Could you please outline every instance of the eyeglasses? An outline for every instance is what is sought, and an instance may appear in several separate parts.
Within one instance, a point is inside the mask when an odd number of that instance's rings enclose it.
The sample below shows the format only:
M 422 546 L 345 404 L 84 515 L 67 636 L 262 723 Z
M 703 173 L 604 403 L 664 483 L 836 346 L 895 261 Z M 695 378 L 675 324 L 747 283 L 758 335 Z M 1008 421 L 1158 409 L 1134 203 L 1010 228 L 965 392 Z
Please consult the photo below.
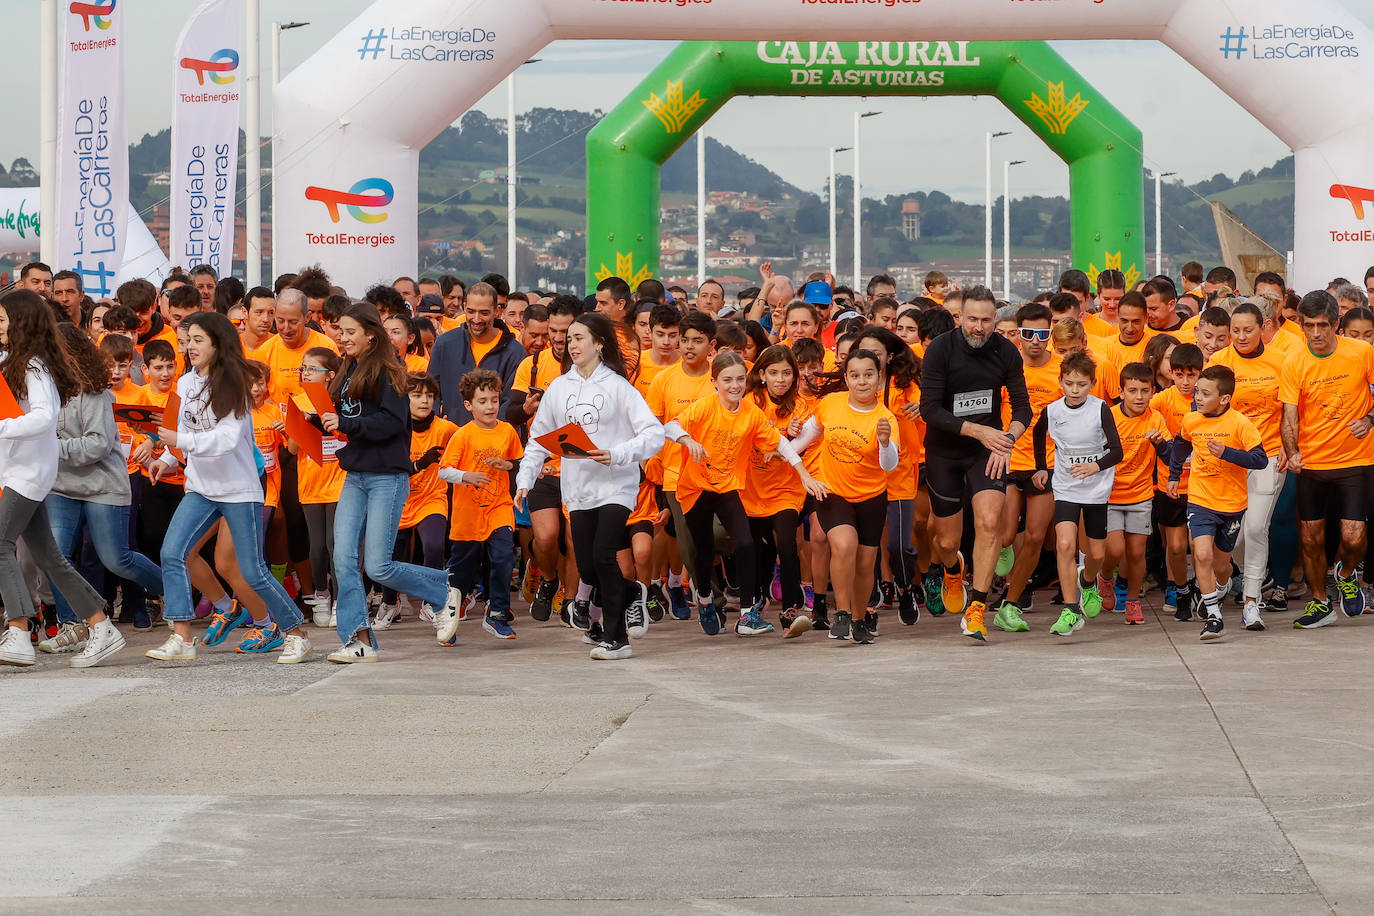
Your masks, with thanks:
M 1052 333 L 1050 329 L 1043 329 L 1021 328 L 1019 332 L 1021 339 L 1029 341 L 1047 342 L 1050 338 Z
M 326 368 L 315 366 L 302 366 L 299 371 L 301 375 L 307 375 L 324 374 L 328 372 Z

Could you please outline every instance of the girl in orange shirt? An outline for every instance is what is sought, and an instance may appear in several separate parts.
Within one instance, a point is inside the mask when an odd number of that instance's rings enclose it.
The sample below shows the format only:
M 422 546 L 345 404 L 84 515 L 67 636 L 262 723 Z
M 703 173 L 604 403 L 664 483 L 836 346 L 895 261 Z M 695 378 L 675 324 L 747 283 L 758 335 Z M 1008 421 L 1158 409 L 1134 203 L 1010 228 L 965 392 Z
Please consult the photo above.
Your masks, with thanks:
M 855 621 L 853 612 L 871 593 L 874 567 L 886 519 L 889 474 L 898 467 L 899 455 L 895 417 L 879 400 L 886 383 L 882 357 L 870 350 L 855 347 L 844 361 L 844 381 L 849 390 L 825 396 L 792 445 L 800 451 L 815 445 L 820 451 L 820 472 L 826 495 L 821 501 L 816 516 L 830 543 L 830 575 L 836 598 L 836 613 L 829 637 L 871 644 L 873 638 L 866 618 Z
M 745 400 L 746 374 L 743 357 L 730 349 L 713 357 L 711 374 L 716 395 L 699 399 L 665 426 L 666 437 L 687 448 L 689 459 L 683 463 L 676 493 L 696 548 L 693 579 L 697 592 L 699 621 L 708 636 L 719 634 L 721 624 L 709 590 L 715 558 L 713 520 L 718 518 L 734 542 L 736 566 L 742 596 L 757 596 L 757 572 L 750 522 L 740 498 L 750 449 L 779 454 L 795 469 L 804 487 L 819 496 L 825 492 L 802 466 L 801 459 L 752 400 Z M 736 623 L 737 636 L 759 635 L 775 629 L 761 617 L 757 601 Z
M 345 473 L 339 465 L 336 455 L 342 443 L 336 436 L 323 435 L 323 465 L 316 463 L 312 457 L 300 456 L 298 463 L 298 481 L 299 499 L 306 520 L 310 543 L 309 553 L 312 576 L 316 591 L 309 601 L 314 607 L 314 623 L 322 628 L 336 626 L 337 614 L 329 583 L 334 549 L 334 523 L 336 507 L 345 479 Z M 307 350 L 301 364 L 300 375 L 302 380 L 330 385 L 341 365 L 340 356 L 324 346 Z M 308 401 L 303 396 L 295 402 L 314 422 L 319 423 Z
M 383 323 L 391 341 L 408 372 L 428 372 L 428 358 L 420 341 L 419 335 L 413 320 L 401 314 L 393 314 L 385 319 Z

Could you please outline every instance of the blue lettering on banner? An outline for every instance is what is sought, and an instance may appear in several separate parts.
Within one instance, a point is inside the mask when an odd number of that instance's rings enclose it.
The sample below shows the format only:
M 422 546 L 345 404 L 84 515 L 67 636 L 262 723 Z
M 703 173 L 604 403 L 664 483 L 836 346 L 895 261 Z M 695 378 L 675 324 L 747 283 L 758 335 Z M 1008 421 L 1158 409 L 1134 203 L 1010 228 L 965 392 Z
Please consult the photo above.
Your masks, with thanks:
M 1308 25 L 1276 24 L 1229 27 L 1219 36 L 1220 42 L 1219 50 L 1223 58 L 1229 60 L 1267 60 L 1352 59 L 1361 57 L 1361 47 L 1355 43 L 1355 33 L 1344 26 L 1324 23 Z
M 435 29 L 418 25 L 369 29 L 362 38 L 362 43 L 358 50 L 360 61 L 374 61 L 383 58 L 394 61 L 457 62 L 461 63 L 490 61 L 495 59 L 494 43 L 497 35 L 493 30 L 482 28 Z
M 118 266 L 106 267 L 106 258 L 114 260 L 117 229 L 113 204 L 109 126 L 109 99 L 103 96 L 78 100 L 71 133 L 74 138 L 78 170 L 79 208 L 72 216 L 76 242 L 75 251 L 76 262 L 72 269 L 83 276 L 83 287 L 94 297 L 109 296 L 114 291 L 109 287 Z
M 229 144 L 219 144 L 213 150 L 213 160 L 204 144 L 193 146 L 185 171 L 186 180 L 187 236 L 181 252 L 186 262 L 208 264 L 220 273 L 225 231 L 231 231 L 232 223 L 229 217 L 232 205 L 228 192 L 235 177 L 233 170 L 235 166 Z

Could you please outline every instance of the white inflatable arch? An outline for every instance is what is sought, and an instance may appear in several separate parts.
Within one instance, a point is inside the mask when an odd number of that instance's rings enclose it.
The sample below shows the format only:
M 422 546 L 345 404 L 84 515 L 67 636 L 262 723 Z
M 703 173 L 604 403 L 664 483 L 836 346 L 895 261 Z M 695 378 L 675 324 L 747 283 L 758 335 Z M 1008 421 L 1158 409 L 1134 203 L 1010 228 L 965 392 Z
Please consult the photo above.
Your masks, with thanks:
M 528 58 L 555 39 L 602 39 L 867 41 L 878 35 L 886 40 L 869 45 L 875 58 L 906 54 L 914 68 L 928 68 L 920 49 L 902 44 L 932 40 L 1133 39 L 1162 41 L 1212 80 L 1294 150 L 1296 161 L 1295 264 L 1290 284 L 1302 290 L 1321 287 L 1338 274 L 1358 280 L 1374 259 L 1374 47 L 1370 31 L 1336 0 L 1053 0 L 467 0 L 379 0 L 288 77 L 276 90 L 277 263 L 287 269 L 318 262 L 356 296 L 368 285 L 415 271 L 417 258 L 418 160 L 422 148 Z M 1198 143 L 1228 143 L 1206 133 L 1206 111 L 1190 131 Z M 1143 83 L 1163 74 L 1139 73 Z

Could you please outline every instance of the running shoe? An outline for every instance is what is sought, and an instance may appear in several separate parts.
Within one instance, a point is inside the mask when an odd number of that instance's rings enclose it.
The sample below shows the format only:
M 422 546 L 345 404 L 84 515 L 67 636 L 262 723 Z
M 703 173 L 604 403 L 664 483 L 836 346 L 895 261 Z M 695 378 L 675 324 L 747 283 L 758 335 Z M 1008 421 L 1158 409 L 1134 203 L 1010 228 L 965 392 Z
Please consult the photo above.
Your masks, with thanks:
M 590 651 L 590 657 L 594 660 L 626 660 L 633 656 L 632 647 L 627 643 L 620 643 L 602 642 Z
M 586 633 L 590 628 L 591 623 L 590 616 L 590 600 L 575 599 L 568 604 L 572 628 Z
M 1099 574 L 1096 581 L 1096 588 L 1099 595 L 1100 609 L 1111 612 L 1117 610 L 1118 606 L 1117 596 L 1112 577 Z
M 302 634 L 293 634 L 285 637 L 282 651 L 278 657 L 277 664 L 287 665 L 301 663 L 308 657 L 312 649 L 309 639 Z
M 876 641 L 879 635 L 879 614 L 876 612 L 870 612 L 863 617 L 863 622 L 869 633 Z
M 875 641 L 876 634 L 869 628 L 868 623 L 864 620 L 856 620 L 853 624 L 851 631 L 851 639 L 854 643 L 864 645 L 871 644 Z
M 20 667 L 30 667 L 34 665 L 36 660 L 33 643 L 30 635 L 27 631 L 5 625 L 3 634 L 0 638 L 0 665 Z
M 671 613 L 676 620 L 689 620 L 691 616 L 691 607 L 687 600 L 684 588 L 680 586 L 668 586 Z
M 775 564 L 769 591 L 773 601 L 782 601 L 782 586 L 780 576 L 780 566 Z
M 184 641 L 177 633 L 172 633 L 162 645 L 145 653 L 146 657 L 156 660 L 167 661 L 189 661 L 197 658 L 196 642 L 194 638 L 189 642 Z
M 1124 609 L 1127 603 L 1132 598 L 1129 594 L 1129 586 L 1126 579 L 1118 575 L 1115 577 L 1114 586 L 1114 598 L 1115 600 L 1114 609 Z
M 1128 625 L 1136 625 L 1144 623 L 1144 617 L 1140 602 L 1136 600 L 1128 600 L 1125 605 L 1125 623 Z
M 735 626 L 735 632 L 737 636 L 746 637 L 775 632 L 774 625 L 767 621 L 757 612 L 751 609 L 740 617 Z
M 994 615 L 993 625 L 1006 632 L 1023 632 L 1031 630 L 1029 624 L 1024 621 L 1020 606 L 1010 601 L 1004 601 Z
M 964 560 L 961 553 L 957 555 L 957 565 L 955 573 L 945 570 L 942 577 L 940 596 L 944 608 L 952 613 L 958 613 L 964 610 L 965 600 L 963 575 L 965 568 Z
M 466 615 L 467 606 L 473 602 L 472 596 L 465 596 L 459 588 L 448 587 L 445 607 L 441 610 L 436 610 L 437 625 L 436 630 L 436 639 L 442 645 L 453 645 L 460 622 Z M 334 660 L 331 654 L 330 661 Z
M 1197 620 L 1205 620 L 1208 616 L 1205 598 L 1202 593 L 1195 580 L 1190 582 L 1189 589 L 1190 605 L 1192 613 L 1192 619 Z
M 825 595 L 816 595 L 810 618 L 814 629 L 822 631 L 828 631 L 831 625 L 828 610 L 827 599 Z
M 647 605 L 649 620 L 655 623 L 661 621 L 668 613 L 668 601 L 660 585 L 656 582 L 649 585 L 649 595 Z
M 1096 584 L 1081 587 L 1080 602 L 1083 615 L 1090 619 L 1096 618 L 1103 608 L 1103 599 Z
M 368 641 L 361 640 L 355 635 L 347 644 L 328 654 L 327 658 L 329 662 L 339 664 L 374 663 L 379 660 L 378 650 Z
M 57 635 L 43 640 L 37 644 L 38 651 L 50 654 L 57 654 L 81 652 L 85 647 L 90 635 L 90 629 L 84 624 L 78 623 L 66 623 L 61 626 Z
M 212 615 L 210 624 L 202 638 L 200 644 L 205 647 L 216 647 L 225 641 L 230 631 L 244 625 L 252 622 L 251 614 L 238 602 L 234 602 L 229 612 L 217 612 Z
M 1224 623 L 1220 616 L 1209 616 L 1205 623 L 1199 637 L 1201 641 L 1210 641 L 1218 639 L 1223 635 Z
M 1247 600 L 1243 608 L 1242 615 L 1242 623 L 1245 629 L 1252 631 L 1262 631 L 1267 629 L 1261 616 L 1260 605 L 1255 601 L 1251 600 Z
M 1312 629 L 1322 627 L 1334 623 L 1336 619 L 1330 605 L 1313 599 L 1307 603 L 1304 614 L 1295 620 L 1293 626 L 1298 629 Z
M 833 622 L 829 630 L 829 639 L 846 640 L 850 639 L 853 627 L 852 613 L 845 611 L 837 611 Z
M 506 640 L 513 640 L 517 637 L 514 629 L 506 622 L 499 617 L 489 614 L 484 617 L 482 625 L 483 630 L 499 639 Z
M 1336 569 L 1335 584 L 1340 596 L 1341 611 L 1347 617 L 1357 617 L 1364 613 L 1365 607 L 1365 597 L 1355 577 L 1344 578 L 1340 575 L 1343 571 L 1338 563 Z
M 530 610 L 532 618 L 541 622 L 549 620 L 552 614 L 553 604 L 558 588 L 557 580 L 542 579 L 536 591 L 535 595 L 530 604 Z
M 917 587 L 913 586 L 898 592 L 898 608 L 899 618 L 904 625 L 911 626 L 918 622 L 920 611 L 916 600 L 917 594 Z
M 928 573 L 924 580 L 924 590 L 927 609 L 932 616 L 942 616 L 946 610 L 941 598 L 941 589 L 939 577 L 933 573 Z
M 604 641 L 605 634 L 604 633 L 601 620 L 592 621 L 588 630 L 582 634 L 581 638 L 584 644 L 595 646 Z
M 1058 620 L 1051 626 L 1050 631 L 1054 634 L 1066 638 L 1081 629 L 1084 625 L 1084 619 L 1082 615 L 1068 608 L 1064 608 Z
M 788 626 L 784 634 L 784 638 L 795 638 L 813 629 L 813 622 L 810 616 L 804 613 L 800 613 Z
M 1015 558 L 1014 548 L 1009 545 L 1001 549 L 995 568 L 995 575 L 1004 578 L 1009 575 L 1014 566 Z
M 799 617 L 803 616 L 803 611 L 798 608 L 787 608 L 780 612 L 779 619 L 780 626 L 783 630 L 787 630 Z
M 72 668 L 87 668 L 96 666 L 125 647 L 125 640 L 113 623 L 107 619 L 90 628 L 90 635 L 83 648 L 70 662 Z
M 1163 611 L 1168 614 L 1175 615 L 1178 609 L 1178 602 L 1177 589 L 1174 584 L 1167 584 L 1164 590 L 1163 607 Z
M 262 654 L 280 648 L 284 643 L 284 636 L 275 623 L 269 623 L 269 626 L 250 629 L 237 648 L 237 652 L 245 654 Z
M 982 643 L 987 643 L 987 629 L 985 621 L 986 607 L 985 603 L 980 601 L 974 601 L 965 609 L 961 622 L 962 634 Z
M 389 628 L 399 617 L 399 606 L 395 604 L 384 604 L 378 610 L 372 624 L 373 628 L 377 630 L 384 630 Z
M 708 601 L 698 604 L 698 619 L 703 632 L 708 636 L 714 636 L 720 634 L 722 623 L 714 602 Z
M 649 624 L 648 609 L 648 588 L 641 583 L 635 582 L 629 586 L 631 599 L 625 611 L 628 635 L 631 639 L 641 638 L 647 634 Z
M 1287 588 L 1283 586 L 1275 586 L 1264 593 L 1262 604 L 1264 611 L 1276 613 L 1286 613 L 1288 609 L 1288 599 Z
M 881 604 L 878 606 L 886 610 L 890 610 L 896 607 L 896 588 L 893 582 L 883 581 L 880 586 L 881 598 Z
M 804 583 L 802 587 L 805 608 L 810 611 L 813 607 L 814 597 L 814 590 L 812 584 Z
M 522 581 L 521 595 L 527 603 L 532 603 L 543 581 L 535 564 L 531 562 L 526 564 L 526 571 Z

